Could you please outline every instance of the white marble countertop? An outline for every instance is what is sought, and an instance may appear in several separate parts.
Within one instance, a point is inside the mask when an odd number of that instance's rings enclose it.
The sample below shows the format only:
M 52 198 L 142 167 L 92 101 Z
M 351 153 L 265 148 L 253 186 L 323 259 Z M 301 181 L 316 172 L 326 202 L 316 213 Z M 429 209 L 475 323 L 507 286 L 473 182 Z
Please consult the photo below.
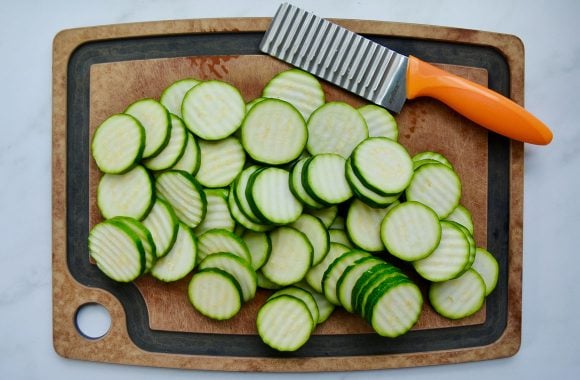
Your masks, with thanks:
M 576 371 L 580 370 L 580 319 L 580 282 L 578 278 L 580 259 L 577 241 L 580 223 L 580 205 L 578 201 L 580 129 L 577 112 L 580 105 L 576 91 L 580 88 L 580 1 L 552 1 L 494 0 L 471 2 L 457 0 L 357 1 L 336 0 L 312 1 L 295 0 L 295 4 L 311 10 L 324 17 L 371 19 L 450 26 L 514 34 L 524 41 L 526 52 L 526 107 L 551 126 L 556 138 L 548 147 L 526 146 L 522 343 L 520 352 L 512 358 L 482 362 L 423 368 L 349 373 L 303 374 L 302 378 L 406 378 L 421 379 L 546 378 L 577 378 Z M 0 18 L 0 179 L 0 258 L 3 270 L 0 279 L 0 379 L 62 378 L 103 379 L 204 378 L 212 379 L 287 378 L 296 375 L 240 374 L 175 370 L 92 363 L 63 359 L 52 348 L 51 303 L 51 64 L 52 39 L 58 31 L 75 27 L 142 21 L 194 18 L 272 16 L 278 5 L 278 1 L 181 0 L 177 1 L 119 0 L 91 1 L 43 1 L 21 0 L 3 2 Z

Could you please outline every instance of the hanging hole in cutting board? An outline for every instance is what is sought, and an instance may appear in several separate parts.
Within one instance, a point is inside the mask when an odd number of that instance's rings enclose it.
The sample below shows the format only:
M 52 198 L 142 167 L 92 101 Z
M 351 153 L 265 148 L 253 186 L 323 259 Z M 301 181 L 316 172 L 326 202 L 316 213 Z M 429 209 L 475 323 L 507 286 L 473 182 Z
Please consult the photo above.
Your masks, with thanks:
M 111 326 L 111 316 L 108 310 L 102 305 L 98 303 L 88 303 L 80 306 L 76 311 L 74 320 L 77 331 L 81 336 L 91 340 L 96 340 L 101 338 L 107 334 Z

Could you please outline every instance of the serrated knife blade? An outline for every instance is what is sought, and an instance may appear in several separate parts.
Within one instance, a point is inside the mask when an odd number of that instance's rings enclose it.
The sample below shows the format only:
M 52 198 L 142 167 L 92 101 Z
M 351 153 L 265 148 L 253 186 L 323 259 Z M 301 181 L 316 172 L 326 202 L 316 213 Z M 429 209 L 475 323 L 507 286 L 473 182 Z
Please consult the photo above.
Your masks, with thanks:
M 405 56 L 320 17 L 285 2 L 278 9 L 260 44 L 261 51 L 284 61 L 395 112 L 400 112 L 406 100 L 424 96 L 436 98 L 471 120 L 490 130 L 516 140 L 541 145 L 548 144 L 552 139 L 552 133 L 547 126 L 515 102 L 487 88 L 437 68 L 413 56 Z

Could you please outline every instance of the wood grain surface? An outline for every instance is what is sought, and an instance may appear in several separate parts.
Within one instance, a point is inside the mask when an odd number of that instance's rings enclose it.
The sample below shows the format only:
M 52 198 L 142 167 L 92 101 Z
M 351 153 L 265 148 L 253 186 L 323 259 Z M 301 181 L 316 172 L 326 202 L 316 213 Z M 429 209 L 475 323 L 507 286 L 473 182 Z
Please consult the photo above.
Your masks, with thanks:
M 359 370 L 450 363 L 510 356 L 516 353 L 520 345 L 523 181 L 523 145 L 512 141 L 510 152 L 510 224 L 507 325 L 502 336 L 493 345 L 456 350 L 356 357 L 284 358 L 258 358 L 175 355 L 143 351 L 133 343 L 127 332 L 125 312 L 119 301 L 108 292 L 80 284 L 71 276 L 67 263 L 66 238 L 66 130 L 67 62 L 74 49 L 84 42 L 117 37 L 224 31 L 263 31 L 269 19 L 173 21 L 79 29 L 63 32 L 55 38 L 53 69 L 53 331 L 55 350 L 64 357 L 118 363 L 185 368 L 246 371 L 314 371 Z M 145 97 L 158 98 L 162 90 L 174 81 L 188 77 L 224 80 L 238 87 L 247 101 L 259 96 L 264 85 L 273 75 L 289 67 L 276 59 L 260 55 L 203 56 L 140 60 L 94 64 L 90 69 L 90 135 L 107 116 L 124 110 L 130 103 Z M 485 247 L 487 241 L 488 133 L 440 103 L 429 99 L 418 99 L 407 103 L 397 118 L 400 142 L 413 154 L 426 150 L 438 151 L 450 159 L 463 182 L 462 204 L 472 211 L 477 245 Z M 189 278 L 166 285 L 146 275 L 136 283 L 145 301 L 151 330 L 255 335 L 255 314 L 269 292 L 261 290 L 254 300 L 245 305 L 241 313 L 226 323 L 212 321 L 198 314 L 188 302 L 186 289 Z M 492 46 L 501 50 L 510 66 L 512 99 L 523 103 L 523 50 L 515 37 L 490 33 L 404 24 L 340 20 L 341 24 L 357 32 L 453 41 Z M 92 302 L 103 304 L 112 315 L 112 328 L 102 339 L 90 340 L 79 334 L 74 323 L 74 316 L 79 306 Z M 372 329 L 359 318 L 338 309 L 329 320 L 317 328 L 316 335 L 371 333 Z M 483 324 L 486 320 L 485 307 L 471 317 L 455 322 L 436 315 L 426 302 L 421 318 L 414 329 L 429 329 Z M 89 164 L 89 226 L 101 220 L 95 201 L 99 173 L 93 161 L 87 156 Z M 445 69 L 482 84 L 487 84 L 488 72 L 479 68 L 448 65 L 440 65 Z M 340 100 L 358 107 L 366 102 L 327 83 L 323 83 L 327 101 Z

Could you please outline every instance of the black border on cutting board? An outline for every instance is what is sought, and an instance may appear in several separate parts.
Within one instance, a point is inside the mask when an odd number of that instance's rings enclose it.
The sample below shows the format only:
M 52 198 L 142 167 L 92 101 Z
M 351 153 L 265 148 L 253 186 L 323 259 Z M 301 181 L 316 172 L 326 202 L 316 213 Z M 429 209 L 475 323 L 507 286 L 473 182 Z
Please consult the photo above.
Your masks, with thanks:
M 127 317 L 127 330 L 132 341 L 143 350 L 162 353 L 227 357 L 344 357 L 422 352 L 478 347 L 490 344 L 499 339 L 507 324 L 508 253 L 509 233 L 509 199 L 510 145 L 508 139 L 492 133 L 488 133 L 488 248 L 499 260 L 500 274 L 497 288 L 486 300 L 486 321 L 482 324 L 467 326 L 412 331 L 400 337 L 388 340 L 375 334 L 333 335 L 313 335 L 305 346 L 293 353 L 280 353 L 263 344 L 257 335 L 214 334 L 161 331 L 150 329 L 145 301 L 134 284 L 118 284 L 108 279 L 90 262 L 86 244 L 89 230 L 89 160 L 89 74 L 91 65 L 106 62 L 205 55 L 234 55 L 261 54 L 258 49 L 263 32 L 170 35 L 92 41 L 79 46 L 71 55 L 67 70 L 67 180 L 66 185 L 67 265 L 74 278 L 84 285 L 103 289 L 113 294 L 122 304 Z M 510 84 L 509 66 L 504 56 L 496 49 L 485 46 L 410 38 L 369 35 L 365 36 L 406 55 L 411 54 L 427 61 L 484 68 L 488 71 L 488 86 L 509 98 Z

